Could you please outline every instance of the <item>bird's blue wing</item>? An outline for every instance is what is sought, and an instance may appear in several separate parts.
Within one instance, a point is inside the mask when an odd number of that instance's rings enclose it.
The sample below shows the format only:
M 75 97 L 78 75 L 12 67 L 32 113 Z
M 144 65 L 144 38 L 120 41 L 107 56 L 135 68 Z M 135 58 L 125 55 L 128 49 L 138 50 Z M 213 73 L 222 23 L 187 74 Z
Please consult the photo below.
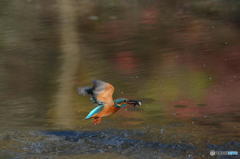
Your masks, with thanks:
M 89 119 L 90 118 L 94 115 L 100 112 L 101 110 L 102 112 L 102 110 L 104 106 L 105 105 L 99 105 L 93 109 L 85 118 L 85 119 Z

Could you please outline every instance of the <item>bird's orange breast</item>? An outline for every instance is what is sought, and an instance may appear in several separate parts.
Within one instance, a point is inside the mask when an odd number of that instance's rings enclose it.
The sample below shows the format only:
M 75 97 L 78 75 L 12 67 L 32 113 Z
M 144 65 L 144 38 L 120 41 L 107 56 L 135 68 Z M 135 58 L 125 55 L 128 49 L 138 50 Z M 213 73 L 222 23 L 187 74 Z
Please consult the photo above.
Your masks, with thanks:
M 108 116 L 118 111 L 120 108 L 117 108 L 113 106 L 110 106 L 103 109 L 103 110 L 94 116 L 95 117 L 103 117 Z

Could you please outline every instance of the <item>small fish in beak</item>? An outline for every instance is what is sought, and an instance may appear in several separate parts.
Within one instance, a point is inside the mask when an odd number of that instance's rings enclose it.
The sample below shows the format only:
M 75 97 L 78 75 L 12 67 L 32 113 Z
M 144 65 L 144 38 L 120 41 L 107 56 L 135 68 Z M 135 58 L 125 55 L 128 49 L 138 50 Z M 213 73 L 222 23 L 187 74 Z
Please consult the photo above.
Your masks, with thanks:
M 142 101 L 138 100 L 128 100 L 127 103 L 128 104 L 135 106 L 141 106 L 142 105 Z
M 140 100 L 128 100 L 127 103 L 128 104 L 131 106 L 126 109 L 129 111 L 143 111 L 143 110 L 140 106 L 142 105 L 142 101 Z

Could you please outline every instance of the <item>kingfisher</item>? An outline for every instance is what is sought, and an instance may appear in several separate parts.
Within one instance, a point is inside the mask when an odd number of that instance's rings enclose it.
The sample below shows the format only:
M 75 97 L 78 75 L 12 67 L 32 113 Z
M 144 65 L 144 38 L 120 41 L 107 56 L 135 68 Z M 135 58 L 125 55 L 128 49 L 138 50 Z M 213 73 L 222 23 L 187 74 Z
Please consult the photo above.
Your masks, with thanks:
M 87 119 L 94 119 L 93 122 L 95 125 L 101 123 L 103 117 L 109 116 L 121 109 L 127 107 L 128 105 L 136 107 L 137 106 L 141 106 L 142 102 L 139 100 L 132 100 L 125 98 L 120 98 L 113 100 L 114 87 L 109 83 L 105 82 L 101 80 L 94 80 L 93 83 L 92 81 L 93 85 L 92 87 L 87 86 L 78 88 L 78 93 L 81 95 L 89 95 L 91 96 L 90 100 L 96 104 L 97 104 L 97 106 L 89 112 L 89 114 L 84 118 Z

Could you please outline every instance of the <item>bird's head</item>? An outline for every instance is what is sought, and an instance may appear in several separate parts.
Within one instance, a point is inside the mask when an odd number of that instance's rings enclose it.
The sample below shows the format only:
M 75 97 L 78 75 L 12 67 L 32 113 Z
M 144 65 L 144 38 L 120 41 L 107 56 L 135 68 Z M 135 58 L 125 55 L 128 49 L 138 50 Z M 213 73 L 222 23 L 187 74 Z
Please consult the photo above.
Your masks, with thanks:
M 127 106 L 128 105 L 137 106 L 141 106 L 142 102 L 139 100 L 132 100 L 124 98 L 120 98 L 115 100 L 114 99 L 114 103 L 115 107 L 122 108 Z

